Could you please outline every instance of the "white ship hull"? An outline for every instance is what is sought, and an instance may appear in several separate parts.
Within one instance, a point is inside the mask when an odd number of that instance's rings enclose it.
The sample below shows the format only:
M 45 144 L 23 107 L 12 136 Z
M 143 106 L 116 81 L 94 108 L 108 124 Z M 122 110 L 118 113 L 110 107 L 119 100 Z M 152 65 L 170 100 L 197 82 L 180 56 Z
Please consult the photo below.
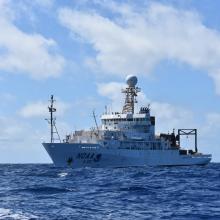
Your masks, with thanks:
M 75 168 L 88 167 L 98 167 L 102 168 L 113 167 L 143 166 L 174 166 L 197 165 L 204 165 L 209 163 L 211 159 L 211 155 L 197 154 L 193 154 L 181 155 L 178 149 L 170 150 L 139 150 L 129 149 L 107 148 L 97 144 L 66 143 L 42 143 L 51 158 L 55 166 L 62 167 L 71 167 Z

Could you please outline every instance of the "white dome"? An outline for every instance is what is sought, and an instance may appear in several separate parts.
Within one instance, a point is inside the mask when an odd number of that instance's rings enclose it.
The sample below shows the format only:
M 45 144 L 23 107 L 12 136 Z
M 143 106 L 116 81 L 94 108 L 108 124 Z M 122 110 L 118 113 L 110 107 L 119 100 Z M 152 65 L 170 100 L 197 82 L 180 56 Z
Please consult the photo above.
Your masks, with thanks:
M 137 85 L 138 80 L 136 76 L 132 75 L 128 75 L 126 78 L 126 82 L 129 87 L 135 87 L 136 83 Z

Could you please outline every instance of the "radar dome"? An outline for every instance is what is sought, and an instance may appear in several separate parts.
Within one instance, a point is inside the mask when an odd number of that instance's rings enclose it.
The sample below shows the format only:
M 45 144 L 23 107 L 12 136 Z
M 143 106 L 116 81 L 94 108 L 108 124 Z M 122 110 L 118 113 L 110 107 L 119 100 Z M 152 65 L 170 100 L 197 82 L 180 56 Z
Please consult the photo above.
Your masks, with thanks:
M 136 76 L 132 75 L 128 75 L 126 78 L 126 82 L 129 87 L 135 87 L 136 83 L 137 85 L 138 80 Z

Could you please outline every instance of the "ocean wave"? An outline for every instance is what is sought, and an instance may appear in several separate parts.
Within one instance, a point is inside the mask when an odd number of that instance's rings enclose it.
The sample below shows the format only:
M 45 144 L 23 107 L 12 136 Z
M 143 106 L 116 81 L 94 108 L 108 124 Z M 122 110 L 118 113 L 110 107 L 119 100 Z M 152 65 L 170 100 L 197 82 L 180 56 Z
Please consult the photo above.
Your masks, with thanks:
M 0 208 L 0 219 L 2 219 L 7 220 L 5 219 L 12 220 L 33 220 L 38 219 L 38 216 L 33 215 L 29 213 L 23 213 L 22 211 L 14 212 L 13 210 L 2 208 Z
M 3 175 L 0 184 L 0 219 L 127 219 L 201 219 L 220 219 L 220 164 L 212 164 L 205 166 L 181 167 L 148 167 L 140 168 L 94 169 L 90 168 L 82 169 L 58 168 L 48 165 L 0 165 L 0 169 Z
M 23 192 L 21 191 L 26 192 L 38 194 L 53 194 L 62 193 L 71 192 L 71 189 L 63 188 L 48 186 L 34 186 L 36 187 L 31 187 L 23 189 L 20 189 L 16 191 L 19 192 Z

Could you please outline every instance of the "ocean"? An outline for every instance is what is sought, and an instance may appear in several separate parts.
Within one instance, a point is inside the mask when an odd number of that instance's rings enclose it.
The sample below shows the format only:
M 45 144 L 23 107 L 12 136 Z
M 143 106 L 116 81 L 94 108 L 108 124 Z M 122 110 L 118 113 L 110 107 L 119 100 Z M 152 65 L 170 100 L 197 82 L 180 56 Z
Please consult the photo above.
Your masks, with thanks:
M 220 219 L 220 163 L 212 163 L 206 166 L 176 167 L 156 167 L 101 169 L 87 168 L 81 169 L 57 168 L 50 164 L 11 164 L 0 165 L 0 219 L 90 219 L 138 219 Z

